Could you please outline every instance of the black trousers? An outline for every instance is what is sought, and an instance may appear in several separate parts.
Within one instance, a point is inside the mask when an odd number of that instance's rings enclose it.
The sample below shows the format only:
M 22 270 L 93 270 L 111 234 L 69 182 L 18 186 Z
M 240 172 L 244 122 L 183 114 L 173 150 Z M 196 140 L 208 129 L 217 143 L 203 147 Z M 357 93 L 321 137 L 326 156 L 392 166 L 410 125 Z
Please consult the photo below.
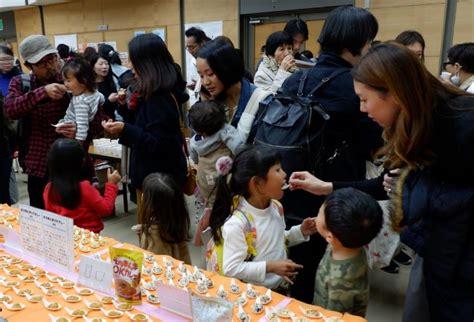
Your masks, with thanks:
M 0 204 L 6 203 L 11 205 L 11 201 L 9 192 L 10 174 L 11 174 L 12 160 L 10 156 L 0 156 Z
M 317 233 L 310 237 L 310 241 L 289 248 L 289 258 L 296 263 L 304 266 L 304 268 L 299 271 L 290 290 L 291 297 L 306 303 L 312 303 L 314 292 L 314 284 L 316 272 L 319 264 L 326 250 L 327 242 Z M 301 224 L 301 221 L 287 219 L 286 222 L 287 229 L 292 226 Z
M 47 178 L 33 176 L 29 175 L 28 178 L 28 192 L 31 206 L 34 207 L 41 209 L 45 209 L 44 201 L 43 199 L 43 195 L 44 189 L 48 181 Z

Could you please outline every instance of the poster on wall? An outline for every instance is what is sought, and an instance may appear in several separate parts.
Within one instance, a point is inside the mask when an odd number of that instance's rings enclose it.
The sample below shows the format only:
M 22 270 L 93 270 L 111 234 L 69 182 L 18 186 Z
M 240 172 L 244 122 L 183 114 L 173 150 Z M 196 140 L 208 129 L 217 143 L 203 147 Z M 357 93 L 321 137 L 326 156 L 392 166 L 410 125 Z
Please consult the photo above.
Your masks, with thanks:
M 56 47 L 60 44 L 64 44 L 70 47 L 71 50 L 75 51 L 78 49 L 77 42 L 77 34 L 69 34 L 67 35 L 56 35 L 54 36 L 55 46 Z
M 152 29 L 152 33 L 158 36 L 166 43 L 166 29 L 164 28 L 158 28 L 153 30 Z
M 106 41 L 102 42 L 95 42 L 83 43 L 79 44 L 78 49 L 79 52 L 84 52 L 85 48 L 90 47 L 94 48 L 94 49 L 98 50 L 98 45 L 101 44 L 107 44 L 113 47 L 116 52 L 117 50 L 117 45 L 116 41 Z
M 212 39 L 223 34 L 223 21 L 211 21 L 209 22 L 191 23 L 185 24 L 185 30 L 189 29 L 190 27 L 194 27 L 202 29 L 208 37 Z M 186 79 L 188 83 L 196 82 L 199 76 L 196 70 L 195 65 L 195 60 L 193 56 L 186 50 Z M 197 100 L 197 99 L 192 91 L 190 91 L 190 105 L 194 104 Z M 185 45 L 185 36 L 182 41 Z

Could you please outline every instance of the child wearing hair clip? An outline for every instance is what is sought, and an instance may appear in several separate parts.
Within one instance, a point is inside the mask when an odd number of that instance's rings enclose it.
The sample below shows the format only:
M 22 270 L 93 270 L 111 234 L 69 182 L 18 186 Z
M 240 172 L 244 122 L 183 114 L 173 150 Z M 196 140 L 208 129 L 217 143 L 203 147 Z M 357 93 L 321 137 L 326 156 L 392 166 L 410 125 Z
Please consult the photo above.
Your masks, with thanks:
M 282 205 L 277 200 L 283 197 L 283 190 L 287 188 L 286 179 L 286 174 L 281 167 L 279 154 L 274 150 L 267 147 L 257 145 L 247 147 L 238 153 L 233 161 L 228 157 L 220 158 L 216 164 L 216 168 L 220 175 L 218 181 L 216 197 L 210 218 L 210 225 L 212 236 L 207 249 L 207 269 L 224 275 L 283 292 L 303 267 L 287 258 L 286 248 L 309 240 L 309 236 L 317 232 L 314 218 L 307 218 L 300 224 L 285 231 L 285 223 Z

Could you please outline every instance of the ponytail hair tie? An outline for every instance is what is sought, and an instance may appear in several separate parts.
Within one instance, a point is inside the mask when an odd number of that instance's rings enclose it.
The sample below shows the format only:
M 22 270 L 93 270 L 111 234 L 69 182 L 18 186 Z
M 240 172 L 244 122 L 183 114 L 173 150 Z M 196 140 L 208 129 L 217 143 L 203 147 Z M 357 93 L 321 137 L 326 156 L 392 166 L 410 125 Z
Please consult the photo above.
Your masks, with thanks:
M 115 50 L 111 50 L 108 52 L 108 56 L 111 57 L 113 56 L 115 52 L 113 51 Z
M 229 156 L 222 156 L 224 157 L 220 157 L 216 162 L 216 169 L 218 174 L 222 176 L 226 176 L 232 169 L 233 161 Z

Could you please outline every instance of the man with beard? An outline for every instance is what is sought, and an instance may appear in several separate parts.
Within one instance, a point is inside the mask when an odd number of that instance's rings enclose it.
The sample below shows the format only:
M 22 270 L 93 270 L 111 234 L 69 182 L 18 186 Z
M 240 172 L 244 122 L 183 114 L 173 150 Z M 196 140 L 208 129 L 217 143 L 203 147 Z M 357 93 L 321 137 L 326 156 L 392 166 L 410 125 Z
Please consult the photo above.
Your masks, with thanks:
M 60 74 L 57 52 L 44 35 L 31 35 L 24 39 L 19 47 L 20 53 L 25 62 L 25 66 L 32 71 L 26 76 L 19 75 L 12 79 L 9 88 L 9 94 L 5 101 L 5 114 L 9 119 L 21 119 L 22 129 L 22 138 L 26 143 L 26 153 L 25 157 L 26 171 L 28 175 L 28 192 L 31 206 L 44 209 L 43 190 L 48 181 L 46 165 L 47 153 L 53 142 L 62 135 L 74 139 L 76 128 L 75 123 L 64 124 L 56 128 L 52 126 L 64 117 L 70 100 L 67 94 L 67 89 L 62 83 L 62 78 Z

